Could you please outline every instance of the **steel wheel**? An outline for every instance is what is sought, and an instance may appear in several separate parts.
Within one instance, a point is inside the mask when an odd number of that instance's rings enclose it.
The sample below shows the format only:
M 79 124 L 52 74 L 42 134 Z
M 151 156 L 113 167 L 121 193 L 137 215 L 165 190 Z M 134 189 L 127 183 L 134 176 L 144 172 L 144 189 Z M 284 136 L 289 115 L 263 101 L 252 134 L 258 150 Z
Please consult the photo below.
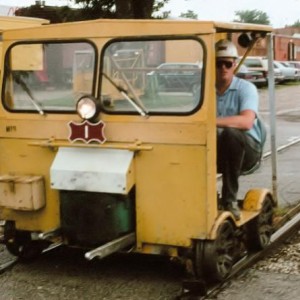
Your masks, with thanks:
M 195 258 L 195 269 L 197 276 L 201 277 L 205 277 L 206 280 L 215 281 L 221 281 L 227 277 L 230 273 L 233 265 L 235 261 L 236 245 L 237 245 L 234 232 L 234 228 L 231 222 L 226 219 L 219 227 L 217 235 L 216 240 L 212 241 L 198 241 L 196 245 Z
M 43 250 L 44 249 L 45 249 L 44 245 L 43 245 L 37 241 L 33 241 L 25 244 L 11 243 L 6 244 L 6 247 L 9 252 L 13 255 L 18 257 L 22 262 L 30 262 L 40 256 Z
M 13 255 L 18 257 L 21 261 L 26 262 L 27 262 L 31 261 L 39 256 L 42 252 L 45 247 L 45 242 L 43 241 L 32 241 L 30 235 L 30 233 L 26 232 L 21 232 L 17 231 L 15 237 L 7 240 L 6 243 L 6 247 L 9 252 Z
M 271 236 L 273 232 L 273 209 L 274 209 L 272 200 L 268 194 L 263 202 L 261 210 L 258 216 L 247 224 L 246 225 L 246 245 L 248 250 L 253 251 L 258 251 L 264 249 L 270 242 Z

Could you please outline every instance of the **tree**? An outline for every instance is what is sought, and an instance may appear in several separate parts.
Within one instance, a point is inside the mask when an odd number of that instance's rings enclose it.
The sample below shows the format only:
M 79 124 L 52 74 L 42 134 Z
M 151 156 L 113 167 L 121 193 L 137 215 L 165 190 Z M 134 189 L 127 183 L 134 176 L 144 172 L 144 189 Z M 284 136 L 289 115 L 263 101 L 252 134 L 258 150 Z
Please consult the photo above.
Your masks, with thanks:
M 24 7 L 17 10 L 15 15 L 21 16 L 36 17 L 48 19 L 52 23 L 87 20 L 101 18 L 113 18 L 126 19 L 130 18 L 137 19 L 147 19 L 152 18 L 153 13 L 157 12 L 170 0 L 95 0 L 69 0 L 70 3 L 79 4 L 80 8 L 74 9 L 68 6 L 61 7 L 43 6 L 37 2 L 36 4 L 29 7 Z
M 29 7 L 22 7 L 16 10 L 15 15 L 18 16 L 34 17 L 38 18 L 42 18 L 46 19 L 50 21 L 50 23 L 60 23 L 62 22 L 75 20 L 77 19 L 76 15 L 76 11 L 75 11 L 70 8 L 66 6 L 57 8 L 58 7 L 47 6 L 33 5 Z
M 298 19 L 295 23 L 290 26 L 293 27 L 298 27 L 299 29 L 300 25 L 300 20 Z
M 121 0 L 73 0 L 77 4 L 83 4 L 83 11 L 91 18 L 97 18 L 101 17 L 106 18 L 114 18 L 125 19 L 129 18 L 140 19 L 147 19 L 151 18 L 153 13 L 158 11 L 170 0 L 125 0 L 127 1 Z
M 183 18 L 194 19 L 198 19 L 198 15 L 191 10 L 187 10 L 187 12 L 183 13 L 181 13 L 179 17 Z
M 261 24 L 270 25 L 270 21 L 268 15 L 264 12 L 254 9 L 256 10 L 243 10 L 235 11 L 235 16 L 239 17 L 233 21 L 237 22 L 244 23 Z

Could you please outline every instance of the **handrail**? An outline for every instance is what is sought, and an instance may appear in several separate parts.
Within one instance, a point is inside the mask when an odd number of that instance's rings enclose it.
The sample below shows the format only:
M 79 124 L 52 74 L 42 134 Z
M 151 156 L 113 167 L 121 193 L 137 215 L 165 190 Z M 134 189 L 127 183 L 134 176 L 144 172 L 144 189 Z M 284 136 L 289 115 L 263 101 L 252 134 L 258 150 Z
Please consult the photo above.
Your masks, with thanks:
M 141 142 L 125 143 L 110 143 L 106 142 L 105 144 L 98 144 L 94 143 L 88 144 L 77 142 L 79 143 L 73 143 L 60 141 L 60 142 L 53 140 L 45 140 L 47 141 L 33 142 L 29 142 L 28 145 L 33 146 L 43 147 L 52 149 L 62 147 L 84 148 L 94 148 L 113 149 L 128 150 L 133 151 L 137 151 L 144 150 L 148 151 L 153 149 L 153 146 L 150 146 L 142 145 Z

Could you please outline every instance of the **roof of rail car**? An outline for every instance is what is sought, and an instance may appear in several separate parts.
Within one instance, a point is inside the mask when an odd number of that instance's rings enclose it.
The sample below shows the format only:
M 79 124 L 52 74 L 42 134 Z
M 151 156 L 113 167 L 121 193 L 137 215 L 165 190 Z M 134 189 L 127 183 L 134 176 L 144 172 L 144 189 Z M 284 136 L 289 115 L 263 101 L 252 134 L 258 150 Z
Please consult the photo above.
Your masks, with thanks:
M 267 32 L 271 32 L 274 30 L 273 29 L 270 25 L 257 24 L 243 23 L 231 22 L 213 22 L 217 32 L 235 32 L 248 31 Z
M 180 19 L 176 20 L 165 19 L 161 20 L 155 19 L 146 19 L 142 20 L 134 19 L 98 19 L 85 21 L 54 24 L 45 26 L 33 27 L 29 29 L 25 28 L 4 32 L 4 39 L 14 39 L 65 38 L 80 38 L 100 36 L 105 37 L 136 36 L 157 35 L 204 34 L 218 32 L 247 32 L 251 31 L 268 33 L 273 31 L 272 26 L 243 23 L 210 21 L 190 20 L 184 20 Z
M 13 29 L 23 28 L 28 27 L 36 26 L 40 25 L 49 24 L 49 20 L 38 18 L 25 17 L 11 16 L 0 16 L 0 33 L 1 33 L 6 30 Z

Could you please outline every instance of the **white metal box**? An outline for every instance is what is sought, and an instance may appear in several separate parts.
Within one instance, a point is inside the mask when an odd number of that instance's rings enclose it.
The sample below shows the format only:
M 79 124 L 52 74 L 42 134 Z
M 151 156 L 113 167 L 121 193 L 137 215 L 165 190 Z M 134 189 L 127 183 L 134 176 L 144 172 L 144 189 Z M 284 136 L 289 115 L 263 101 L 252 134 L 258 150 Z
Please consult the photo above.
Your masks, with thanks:
M 39 209 L 45 206 L 45 198 L 44 181 L 42 176 L 23 176 L 9 175 L 0 175 L 0 206 L 7 207 L 15 210 L 30 211 L 34 211 Z
M 50 170 L 51 184 L 51 188 L 60 190 L 79 191 L 97 192 L 123 194 L 128 194 L 134 183 L 134 172 L 133 161 L 134 153 L 128 150 L 112 149 L 84 148 L 76 148 L 60 147 L 53 162 Z

